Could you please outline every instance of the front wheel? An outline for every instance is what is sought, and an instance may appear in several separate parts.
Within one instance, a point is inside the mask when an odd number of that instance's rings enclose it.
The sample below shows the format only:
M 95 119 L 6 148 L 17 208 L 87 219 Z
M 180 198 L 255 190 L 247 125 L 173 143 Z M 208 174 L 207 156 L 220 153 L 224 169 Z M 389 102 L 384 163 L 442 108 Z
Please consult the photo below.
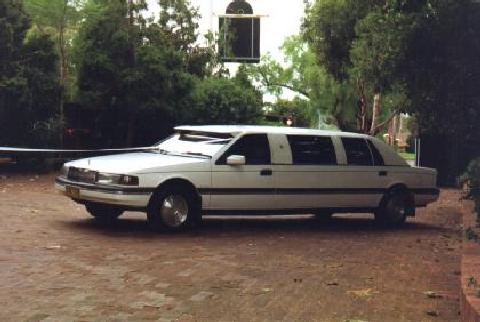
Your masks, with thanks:
M 91 203 L 89 203 L 85 205 L 86 210 L 96 219 L 100 221 L 105 221 L 107 222 L 116 220 L 119 216 L 123 214 L 124 211 L 121 209 L 113 206 L 101 204 Z
M 194 226 L 199 223 L 200 213 L 198 197 L 191 190 L 180 187 L 171 186 L 160 190 L 155 193 L 151 200 L 147 211 L 147 215 L 150 227 L 155 230 L 181 231 Z
M 379 208 L 375 211 L 375 220 L 380 224 L 384 226 L 395 227 L 401 226 L 406 220 L 407 214 L 409 207 L 409 197 L 407 193 L 403 191 L 393 191 L 385 196 L 381 203 Z

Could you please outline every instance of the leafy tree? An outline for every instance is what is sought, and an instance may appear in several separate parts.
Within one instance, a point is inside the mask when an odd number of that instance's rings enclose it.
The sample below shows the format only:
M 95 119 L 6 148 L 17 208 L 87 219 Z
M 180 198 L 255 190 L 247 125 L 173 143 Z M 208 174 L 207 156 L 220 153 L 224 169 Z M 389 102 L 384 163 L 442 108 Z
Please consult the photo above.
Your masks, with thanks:
M 381 0 L 317 0 L 312 6 L 307 3 L 306 10 L 306 16 L 303 23 L 303 35 L 305 39 L 312 47 L 316 55 L 320 66 L 324 66 L 329 74 L 333 76 L 337 81 L 341 82 L 347 79 L 349 75 L 348 71 L 352 64 L 350 57 L 350 51 L 352 43 L 357 37 L 355 30 L 357 23 L 362 19 L 374 8 L 378 5 L 385 2 Z
M 218 76 L 211 76 L 197 82 L 193 96 L 193 102 L 191 118 L 186 120 L 187 123 L 198 124 L 255 124 L 260 121 L 261 114 L 262 102 L 261 93 L 256 90 L 251 84 L 240 68 L 239 72 L 235 78 L 229 78 Z
M 0 127 L 2 131 L 0 138 L 0 144 L 7 145 L 51 144 L 55 142 L 51 136 L 55 129 L 55 115 L 58 110 L 58 90 L 56 74 L 57 60 L 53 42 L 46 36 L 26 38 L 27 32 L 30 26 L 29 19 L 23 8 L 22 3 L 14 0 L 0 0 L 0 7 L 0 66 Z
M 182 106 L 182 97 L 189 93 L 192 83 L 190 75 L 185 72 L 182 53 L 175 50 L 164 34 L 158 32 L 159 26 L 152 21 L 148 26 L 139 14 L 143 6 L 128 6 L 127 2 L 111 1 L 98 1 L 103 7 L 101 15 L 87 18 L 76 40 L 76 57 L 79 67 L 78 81 L 80 102 L 92 116 L 94 123 L 90 125 L 101 143 L 109 145 L 134 145 L 136 130 L 141 129 L 142 133 L 148 133 L 148 127 L 157 128 L 159 133 L 165 132 L 170 125 L 174 116 Z M 154 119 L 160 123 L 155 124 L 151 123 L 139 124 L 140 121 L 145 120 L 145 115 L 161 115 L 162 120 Z
M 273 60 L 270 55 L 263 56 L 260 64 L 246 66 L 246 70 L 250 77 L 263 86 L 264 90 L 277 96 L 277 100 L 285 89 L 292 91 L 297 95 L 298 99 L 294 99 L 296 104 L 303 100 L 302 106 L 306 104 L 305 117 L 310 120 L 310 125 L 317 126 L 321 117 L 326 116 L 326 120 L 321 121 L 345 129 L 350 129 L 349 123 L 354 119 L 354 114 L 350 112 L 349 105 L 354 104 L 353 96 L 347 93 L 349 87 L 343 86 L 327 73 L 324 67 L 318 65 L 316 56 L 309 45 L 304 42 L 300 36 L 293 36 L 286 39 L 281 48 L 285 58 L 283 64 Z
M 417 8 L 417 2 L 413 3 L 399 0 L 382 0 L 360 1 L 346 0 L 340 1 L 323 0 L 315 2 L 312 7 L 307 8 L 307 15 L 304 22 L 303 31 L 304 37 L 313 49 L 318 61 L 337 82 L 339 86 L 346 87 L 356 92 L 357 102 L 351 105 L 350 109 L 356 109 L 356 130 L 374 135 L 384 128 L 397 113 L 407 109 L 409 101 L 406 97 L 404 89 L 405 85 L 397 75 L 405 59 L 406 45 L 415 21 L 415 16 L 408 11 Z M 382 109 L 381 94 L 388 99 L 387 109 Z M 371 110 L 367 108 L 369 100 L 373 102 Z M 401 93 L 392 93 L 393 88 Z M 392 106 L 393 101 L 398 105 Z
M 454 184 L 458 174 L 462 172 L 469 160 L 479 156 L 480 146 L 480 138 L 478 134 L 478 124 L 480 124 L 480 93 L 477 88 L 480 81 L 480 63 L 478 59 L 480 55 L 480 5 L 472 1 L 462 0 L 458 1 L 438 0 L 424 7 L 419 16 L 416 31 L 410 36 L 406 58 L 407 63 L 402 75 L 407 88 L 408 95 L 412 102 L 411 111 L 415 113 L 418 120 L 423 141 L 424 153 L 427 147 L 432 145 L 431 153 L 423 154 L 425 158 L 424 163 L 439 168 L 439 182 L 443 184 Z
M 66 99 L 71 100 L 74 88 L 75 78 L 72 71 L 73 67 L 70 56 L 72 40 L 76 33 L 81 17 L 78 9 L 84 2 L 80 0 L 24 0 L 25 8 L 32 18 L 33 24 L 33 28 L 32 32 L 42 35 L 49 35 L 55 41 L 60 62 L 58 70 L 58 79 L 61 90 L 59 103 L 60 117 L 62 124 L 64 121 L 64 102 Z M 61 138 L 63 141 L 63 130 Z

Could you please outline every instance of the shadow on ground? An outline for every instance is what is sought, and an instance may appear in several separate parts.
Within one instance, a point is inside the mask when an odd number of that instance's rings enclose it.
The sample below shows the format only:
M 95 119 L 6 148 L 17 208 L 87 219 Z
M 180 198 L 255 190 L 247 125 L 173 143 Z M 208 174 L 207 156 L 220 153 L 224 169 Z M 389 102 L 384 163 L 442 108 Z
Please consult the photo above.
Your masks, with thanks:
M 285 216 L 237 217 L 230 216 L 214 217 L 205 217 L 201 226 L 193 230 L 179 233 L 155 232 L 151 231 L 146 220 L 125 217 L 110 223 L 100 222 L 94 219 L 89 219 L 63 222 L 69 229 L 81 231 L 97 232 L 114 236 L 120 236 L 126 233 L 137 237 L 154 236 L 167 236 L 180 234 L 186 236 L 209 236 L 216 237 L 226 235 L 253 233 L 258 236 L 259 234 L 284 233 L 299 234 L 317 232 L 339 233 L 356 235 L 360 233 L 379 234 L 390 232 L 401 232 L 405 233 L 426 232 L 438 233 L 447 232 L 451 230 L 437 225 L 418 222 L 411 219 L 400 228 L 386 228 L 377 225 L 371 216 L 366 215 L 359 217 L 351 217 L 345 216 L 335 217 L 327 221 L 318 220 L 309 216 Z

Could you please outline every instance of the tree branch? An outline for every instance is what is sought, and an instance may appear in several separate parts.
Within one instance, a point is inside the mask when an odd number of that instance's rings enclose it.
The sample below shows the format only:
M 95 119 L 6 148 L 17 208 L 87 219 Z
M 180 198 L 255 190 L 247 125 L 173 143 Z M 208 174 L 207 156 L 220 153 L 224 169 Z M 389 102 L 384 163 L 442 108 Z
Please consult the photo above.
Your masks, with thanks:
M 303 95 L 304 96 L 308 98 L 310 98 L 310 96 L 308 92 L 294 87 L 294 86 L 287 84 L 283 83 L 271 82 L 268 80 L 268 76 L 263 72 L 259 70 L 259 73 L 262 78 L 264 86 L 269 87 L 280 87 L 285 88 Z
M 291 85 L 279 83 L 269 83 L 267 81 L 265 85 L 268 87 L 282 87 L 298 93 L 301 94 L 306 97 L 309 98 L 309 93 L 305 91 L 298 89 Z
M 397 108 L 390 114 L 386 121 L 383 122 L 377 125 L 374 130 L 375 134 L 376 134 L 381 130 L 382 130 L 384 126 L 390 123 L 393 119 L 393 118 L 399 114 L 401 109 L 399 108 Z

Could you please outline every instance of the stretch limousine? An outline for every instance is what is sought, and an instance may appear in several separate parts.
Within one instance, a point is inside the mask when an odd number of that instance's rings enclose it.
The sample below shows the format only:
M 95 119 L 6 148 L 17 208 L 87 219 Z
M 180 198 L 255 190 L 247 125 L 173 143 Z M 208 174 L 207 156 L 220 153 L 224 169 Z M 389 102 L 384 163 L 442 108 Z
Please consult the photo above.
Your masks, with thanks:
M 55 184 L 59 191 L 79 203 L 85 205 L 87 211 L 96 218 L 112 220 L 127 210 L 147 212 L 148 222 L 154 229 L 181 230 L 199 224 L 204 213 L 248 214 L 313 214 L 321 218 L 328 217 L 335 213 L 367 212 L 374 213 L 376 220 L 383 225 L 398 226 L 405 222 L 407 216 L 415 216 L 415 207 L 423 207 L 437 199 L 440 191 L 436 187 L 436 169 L 411 167 L 386 144 L 378 139 L 362 134 L 294 128 L 258 126 L 180 126 L 175 128 L 175 134 L 151 148 L 141 152 L 76 160 L 65 164 Z

